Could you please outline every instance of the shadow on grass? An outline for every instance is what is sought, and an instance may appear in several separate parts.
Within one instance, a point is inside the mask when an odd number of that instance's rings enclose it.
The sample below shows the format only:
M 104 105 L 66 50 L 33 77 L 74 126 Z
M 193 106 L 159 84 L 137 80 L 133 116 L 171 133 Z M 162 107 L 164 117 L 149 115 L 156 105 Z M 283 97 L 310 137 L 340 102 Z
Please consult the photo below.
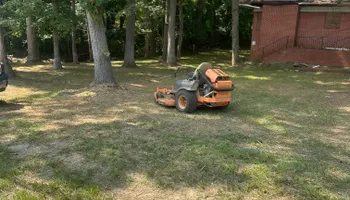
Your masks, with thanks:
M 68 145 L 63 149 L 58 150 L 55 155 L 47 155 L 47 149 L 41 150 L 39 154 L 31 155 L 20 161 L 2 146 L 1 159 L 12 160 L 13 167 L 8 166 L 6 161 L 2 167 L 7 169 L 0 174 L 0 178 L 10 183 L 18 175 L 26 171 L 35 169 L 37 179 L 50 181 L 50 183 L 40 184 L 41 181 L 34 183 L 21 183 L 32 190 L 39 193 L 54 197 L 66 196 L 72 198 L 83 197 L 81 193 L 75 193 L 80 189 L 84 191 L 95 187 L 101 190 L 112 190 L 116 187 L 126 187 L 130 182 L 130 174 L 135 173 L 145 174 L 160 187 L 166 189 L 188 187 L 206 187 L 214 184 L 225 185 L 234 190 L 243 190 L 247 192 L 251 189 L 265 187 L 258 182 L 248 180 L 252 178 L 238 170 L 242 164 L 257 164 L 260 168 L 254 170 L 266 170 L 265 165 L 275 163 L 275 157 L 271 154 L 258 149 L 242 147 L 243 144 L 255 143 L 257 139 L 248 137 L 241 133 L 224 132 L 216 136 L 206 136 L 169 133 L 153 126 L 151 131 L 142 135 L 129 133 L 125 131 L 130 125 L 117 122 L 113 122 L 104 125 L 92 124 L 83 125 L 78 127 L 66 127 L 59 131 L 63 133 L 72 128 L 79 131 L 68 137 L 72 140 L 74 145 Z M 51 137 L 57 132 L 36 132 L 26 138 L 35 142 L 22 151 L 34 151 L 30 148 L 38 142 L 43 142 L 47 144 L 56 144 L 61 138 Z M 9 171 L 23 169 L 9 177 Z M 137 129 L 143 129 L 143 126 L 150 126 L 147 121 Z M 12 146 L 18 144 L 15 142 L 7 145 Z M 0 189 L 6 190 L 6 185 Z M 22 137 L 20 143 L 24 142 Z M 249 181 L 249 185 L 244 184 Z M 58 182 L 63 184 L 58 186 Z M 74 160 L 71 159 L 72 153 Z M 256 171 L 251 173 L 260 173 Z
M 20 187 L 18 195 L 28 197 L 27 191 L 31 191 L 40 198 L 64 198 L 68 199 L 105 198 L 104 193 L 119 191 L 127 188 L 135 183 L 135 176 L 146 176 L 147 183 L 136 183 L 138 188 L 146 185 L 164 190 L 175 190 L 183 188 L 206 188 L 217 187 L 221 189 L 221 198 L 243 197 L 251 195 L 266 198 L 290 197 L 316 199 L 340 198 L 349 196 L 349 155 L 346 144 L 347 138 L 341 140 L 350 128 L 345 121 L 350 118 L 350 112 L 338 111 L 338 107 L 348 108 L 348 101 L 343 100 L 333 105 L 325 97 L 327 91 L 339 85 L 326 85 L 321 88 L 315 82 L 316 77 L 324 82 L 337 82 L 345 79 L 337 76 L 301 74 L 281 69 L 239 68 L 226 70 L 229 74 L 238 74 L 233 79 L 238 88 L 232 94 L 233 102 L 227 110 L 202 108 L 192 115 L 179 114 L 173 109 L 165 109 L 151 104 L 154 87 L 158 85 L 171 85 L 174 79 L 159 80 L 165 75 L 172 74 L 173 69 L 162 68 L 153 63 L 141 63 L 139 70 L 113 69 L 122 84 L 133 83 L 145 86 L 117 94 L 107 91 L 107 95 L 100 99 L 89 97 L 76 100 L 78 104 L 70 104 L 71 96 L 47 102 L 40 114 L 40 122 L 32 122 L 33 113 L 25 113 L 21 107 L 6 110 L 0 114 L 1 135 L 12 135 L 11 139 L 0 143 L 0 191 L 13 192 L 15 187 Z M 93 69 L 87 66 L 80 69 L 74 67 L 65 69 L 66 75 L 55 81 L 56 76 L 50 73 L 20 72 L 21 78 L 12 83 L 20 87 L 28 87 L 47 91 L 80 88 L 91 82 Z M 185 77 L 187 70 L 193 70 L 191 62 L 198 64 L 204 59 L 203 54 L 198 60 L 186 61 L 187 65 L 181 75 Z M 52 129 L 41 130 L 41 123 L 48 125 Z M 158 79 L 159 83 L 147 82 L 151 79 Z M 225 55 L 218 55 L 215 59 L 224 59 Z M 32 95 L 32 101 L 41 97 Z M 38 75 L 43 79 L 36 82 Z
M 23 108 L 23 105 L 15 103 L 9 103 L 5 101 L 1 100 L 0 101 L 0 113 L 3 112 L 14 111 L 19 110 Z
M 284 146 L 289 148 L 289 154 L 285 155 L 268 151 L 264 146 L 275 145 L 270 138 L 271 130 L 263 126 L 256 130 L 254 134 L 243 126 L 232 127 L 228 129 L 219 127 L 224 123 L 219 118 L 232 114 L 232 107 L 222 113 L 214 109 L 202 109 L 192 117 L 198 117 L 210 115 L 211 119 L 201 119 L 200 125 L 207 124 L 217 129 L 215 133 L 201 131 L 196 133 L 196 123 L 189 123 L 181 124 L 185 119 L 171 123 L 173 112 L 162 113 L 156 118 L 142 112 L 131 120 L 123 121 L 117 120 L 107 123 L 86 123 L 74 126 L 62 123 L 62 128 L 52 131 L 33 130 L 30 134 L 6 144 L 12 151 L 8 150 L 4 145 L 0 145 L 0 159 L 7 162 L 1 162 L 0 179 L 4 184 L 0 185 L 0 189 L 4 191 L 13 184 L 17 184 L 16 179 L 29 171 L 33 172 L 35 182 L 22 180 L 20 186 L 40 194 L 44 197 L 85 198 L 99 197 L 102 192 L 113 191 L 117 188 L 124 188 L 133 183 L 132 174 L 140 174 L 145 175 L 161 189 L 173 189 L 197 187 L 205 188 L 214 185 L 224 185 L 228 192 L 239 192 L 248 194 L 254 191 L 261 196 L 280 196 L 289 195 L 314 198 L 318 199 L 338 197 L 333 192 L 335 184 L 338 191 L 346 195 L 348 187 L 349 179 L 333 176 L 329 170 L 335 169 L 344 173 L 348 171 L 348 162 L 334 158 L 334 154 L 346 157 L 350 156 L 346 151 L 313 137 L 307 137 L 298 144 L 281 141 Z M 30 129 L 32 124 L 21 123 L 19 128 Z M 28 145 L 23 149 L 19 149 L 18 145 Z M 25 151 L 27 156 L 18 159 Z M 70 115 L 66 115 L 68 120 L 73 120 Z M 235 112 L 240 112 L 237 107 Z

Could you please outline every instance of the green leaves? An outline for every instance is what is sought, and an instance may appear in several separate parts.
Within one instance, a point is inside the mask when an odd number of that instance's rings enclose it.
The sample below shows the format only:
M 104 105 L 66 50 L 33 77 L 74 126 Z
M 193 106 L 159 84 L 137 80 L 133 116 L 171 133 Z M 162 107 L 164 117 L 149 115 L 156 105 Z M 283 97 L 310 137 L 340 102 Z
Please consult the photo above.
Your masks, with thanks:
M 104 10 L 109 3 L 114 1 L 111 0 L 82 0 L 80 1 L 82 5 L 85 9 L 90 9 L 88 10 L 93 11 Z

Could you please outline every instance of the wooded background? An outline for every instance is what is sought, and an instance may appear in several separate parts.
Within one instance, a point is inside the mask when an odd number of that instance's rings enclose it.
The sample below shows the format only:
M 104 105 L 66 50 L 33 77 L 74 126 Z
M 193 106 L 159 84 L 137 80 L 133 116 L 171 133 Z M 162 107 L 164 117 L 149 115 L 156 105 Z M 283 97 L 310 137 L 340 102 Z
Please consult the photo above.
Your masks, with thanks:
M 212 0 L 84 0 L 1 0 L 0 21 L 0 27 L 8 55 L 21 58 L 27 58 L 27 63 L 32 63 L 53 58 L 53 63 L 56 69 L 62 69 L 62 61 L 67 62 L 92 61 L 98 52 L 91 49 L 101 48 L 101 41 L 106 40 L 105 52 L 100 55 L 108 54 L 108 60 L 124 58 L 124 67 L 137 67 L 134 61 L 134 56 L 148 58 L 162 55 L 162 61 L 172 66 L 176 65 L 177 59 L 184 55 L 193 54 L 215 48 L 226 49 L 234 48 L 234 38 L 238 39 L 238 35 L 231 35 L 238 26 L 234 26 L 234 20 L 238 20 L 238 1 Z M 240 48 L 249 48 L 250 44 L 252 20 L 252 9 L 246 8 L 239 8 L 239 38 Z

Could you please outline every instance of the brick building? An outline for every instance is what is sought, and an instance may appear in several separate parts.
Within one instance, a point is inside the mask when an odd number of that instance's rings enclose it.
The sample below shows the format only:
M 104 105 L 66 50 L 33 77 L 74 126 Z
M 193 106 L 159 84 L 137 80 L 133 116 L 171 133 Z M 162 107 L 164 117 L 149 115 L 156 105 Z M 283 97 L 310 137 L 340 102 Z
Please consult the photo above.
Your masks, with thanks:
M 350 67 L 350 0 L 240 0 L 240 5 L 254 8 L 254 16 L 252 29 L 251 58 L 266 62 L 300 62 L 312 64 L 317 64 L 329 66 L 345 66 Z

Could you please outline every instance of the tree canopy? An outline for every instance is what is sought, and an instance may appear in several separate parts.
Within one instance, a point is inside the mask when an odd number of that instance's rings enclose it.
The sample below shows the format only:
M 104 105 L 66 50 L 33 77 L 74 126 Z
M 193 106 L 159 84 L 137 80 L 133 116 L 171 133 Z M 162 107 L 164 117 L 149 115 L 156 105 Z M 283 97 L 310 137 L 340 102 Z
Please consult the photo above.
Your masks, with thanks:
M 155 57 L 163 54 L 163 61 L 169 61 L 172 66 L 183 54 L 193 54 L 213 48 L 230 49 L 232 46 L 230 41 L 232 36 L 232 15 L 231 2 L 223 0 L 176 0 L 176 7 L 165 0 L 139 0 L 134 2 L 135 6 L 132 10 L 135 14 L 135 20 L 127 20 L 134 15 L 129 15 L 130 11 L 127 0 L 16 0 L 6 1 L 2 0 L 0 24 L 5 30 L 7 53 L 16 57 L 38 60 L 52 59 L 56 48 L 55 56 L 60 56 L 59 62 L 72 62 L 75 55 L 74 62 L 91 60 L 93 54 L 87 16 L 87 12 L 97 17 L 96 13 L 101 13 L 110 59 L 124 57 L 129 59 L 127 55 L 132 55 L 136 57 Z M 239 28 L 240 48 L 246 48 L 250 46 L 252 15 L 252 9 L 239 8 Z M 170 52 L 163 46 L 170 44 Z M 171 23 L 170 28 L 163 29 L 168 26 L 169 18 Z M 173 14 L 169 15 L 170 11 L 176 15 L 174 19 Z M 126 44 L 130 44 L 128 48 L 124 48 Z M 167 60 L 165 57 L 173 56 Z M 130 29 L 130 25 L 135 27 Z M 55 44 L 59 46 L 54 48 Z

